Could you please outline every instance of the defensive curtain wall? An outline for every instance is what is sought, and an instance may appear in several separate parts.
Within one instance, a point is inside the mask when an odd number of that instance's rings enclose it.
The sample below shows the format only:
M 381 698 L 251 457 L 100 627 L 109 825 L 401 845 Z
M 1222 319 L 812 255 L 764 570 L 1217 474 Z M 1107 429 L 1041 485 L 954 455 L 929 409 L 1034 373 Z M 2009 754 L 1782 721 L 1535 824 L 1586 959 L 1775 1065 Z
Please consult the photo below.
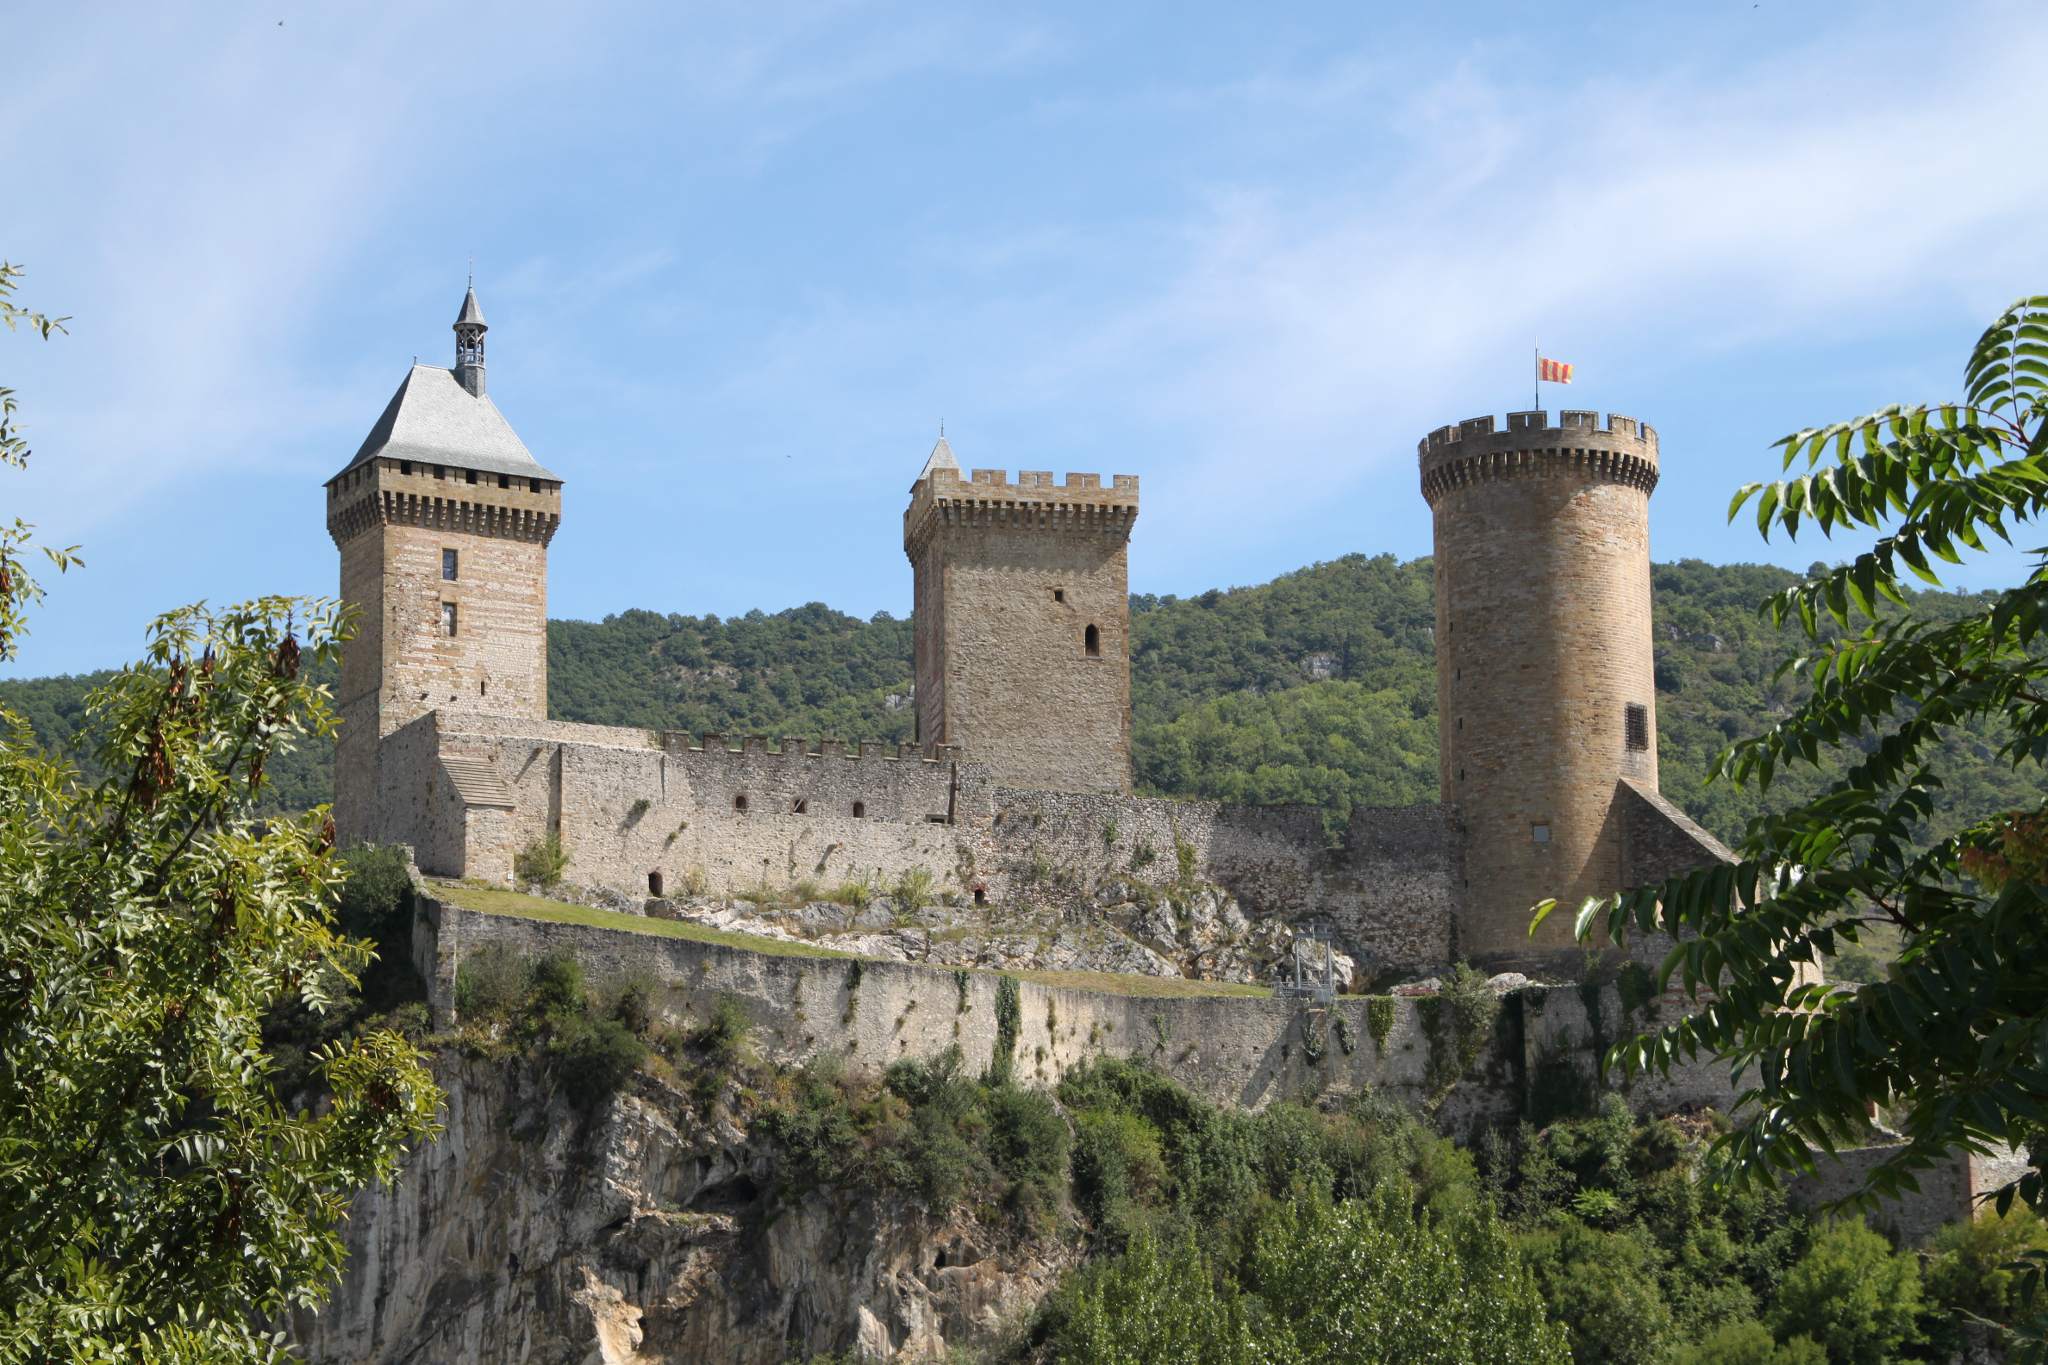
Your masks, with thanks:
M 1248 912 L 1328 927 L 1369 972 L 1442 963 L 1454 956 L 1452 901 L 1460 846 L 1451 817 L 1439 806 L 1359 810 L 1339 848 L 1328 847 L 1317 810 L 1304 807 L 1246 807 L 1094 793 L 1021 791 L 993 785 L 984 769 L 945 749 L 928 758 L 914 748 L 754 738 L 742 741 L 441 709 L 391 734 L 383 746 L 377 839 L 413 845 L 423 872 L 507 884 L 518 852 L 553 832 L 567 855 L 566 880 L 638 897 L 701 890 L 715 893 L 864 879 L 884 888 L 910 868 L 929 872 L 936 887 L 1004 906 L 1077 904 L 1134 883 L 1163 892 L 1197 883 L 1218 886 L 1237 896 Z
M 791 1066 L 831 1055 L 856 1072 L 872 1073 L 905 1058 L 931 1058 L 956 1045 L 969 1072 L 981 1074 L 1007 1045 L 1016 1080 L 1048 1087 L 1070 1068 L 1104 1056 L 1141 1060 L 1214 1102 L 1255 1110 L 1277 1099 L 1382 1092 L 1435 1112 L 1440 1128 L 1460 1133 L 1524 1117 L 1547 1118 L 1586 1102 L 1599 1048 L 1662 1017 L 1667 1001 L 1629 997 L 1624 985 L 1528 987 L 1503 997 L 1498 1018 L 1470 1054 L 1461 1049 L 1454 1005 L 1447 996 L 1338 996 L 1330 1003 L 1247 995 L 1161 997 L 1088 990 L 983 972 L 835 956 L 784 956 L 688 939 L 466 910 L 435 896 L 430 887 L 416 902 L 412 947 L 438 1028 L 456 1022 L 454 984 L 462 963 L 494 949 L 529 958 L 567 952 L 598 989 L 630 981 L 652 984 L 671 1023 L 701 1022 L 724 997 L 745 1008 L 764 1058 Z M 1638 1112 L 1662 1113 L 1697 1104 L 1727 1108 L 1732 1094 L 1726 1069 L 1704 1061 L 1623 1089 Z M 1013 989 L 1016 1008 L 1009 1024 L 1001 995 Z

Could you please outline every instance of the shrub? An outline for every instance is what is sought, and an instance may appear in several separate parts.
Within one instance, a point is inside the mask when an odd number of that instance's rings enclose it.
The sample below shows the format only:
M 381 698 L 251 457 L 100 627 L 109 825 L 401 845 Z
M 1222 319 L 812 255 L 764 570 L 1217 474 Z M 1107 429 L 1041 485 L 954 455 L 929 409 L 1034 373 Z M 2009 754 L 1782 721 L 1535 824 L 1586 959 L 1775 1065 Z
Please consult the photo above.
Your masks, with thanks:
M 1134 1233 L 1137 1210 L 1157 1204 L 1168 1176 L 1159 1131 L 1143 1117 L 1127 1111 L 1099 1110 L 1082 1113 L 1077 1120 L 1072 1166 L 1074 1192 L 1079 1205 L 1111 1239 Z
M 1633 1232 L 1597 1230 L 1568 1219 L 1555 1227 L 1523 1235 L 1519 1246 L 1535 1274 L 1552 1317 L 1564 1325 L 1569 1334 L 1573 1359 L 1580 1365 L 1650 1365 L 1661 1360 L 1674 1323 L 1659 1288 L 1659 1260 L 1649 1240 Z
M 1235 1285 L 1220 1280 L 1192 1238 L 1185 1235 L 1162 1247 L 1150 1238 L 1137 1237 L 1122 1255 L 1088 1262 L 1065 1280 L 1043 1309 L 1032 1333 L 1044 1359 L 1077 1361 L 1186 1362 L 1190 1365 L 1237 1365 L 1267 1359 Z
M 350 847 L 340 857 L 347 878 L 338 891 L 335 908 L 338 926 L 348 936 L 368 939 L 380 945 L 393 944 L 409 934 L 413 892 L 408 859 L 403 849 L 366 844 Z
M 463 961 L 458 969 L 455 996 L 457 1011 L 463 1018 L 487 1021 L 508 1019 L 525 999 L 527 972 L 526 964 L 518 955 L 499 945 L 489 945 Z
M 1672 1365 L 1828 1365 L 1829 1358 L 1825 1349 L 1808 1336 L 1796 1336 L 1780 1345 L 1767 1328 L 1754 1319 L 1725 1324 L 1695 1344 L 1679 1348 L 1672 1356 Z
M 574 956 L 564 951 L 543 956 L 529 964 L 525 985 L 526 1004 L 536 1014 L 546 1020 L 583 1014 L 587 1004 L 581 966 Z
M 998 978 L 995 1008 L 997 1034 L 986 1079 L 993 1085 L 1008 1084 L 1013 1074 L 1015 1049 L 1021 1029 L 1021 1007 L 1018 981 L 1014 977 L 1003 975 Z
M 522 883 L 536 884 L 549 889 L 560 883 L 569 858 L 557 834 L 551 832 L 530 842 L 514 856 L 514 876 Z
M 573 1105 L 587 1112 L 614 1093 L 647 1058 L 647 1046 L 616 1018 L 595 1019 L 579 1014 L 558 1020 L 548 1043 L 547 1052 L 551 1073 Z
M 740 1001 L 728 994 L 721 994 L 715 1003 L 710 1017 L 697 1034 L 695 1041 L 711 1060 L 723 1067 L 738 1065 L 749 1058 L 749 1043 L 754 1025 Z
M 2016 1203 L 2004 1217 L 1988 1211 L 1981 1217 L 1943 1228 L 1930 1247 L 1923 1280 L 1928 1304 L 1935 1311 L 1932 1335 L 1938 1356 L 1959 1353 L 1963 1345 L 1958 1316 L 1965 1313 L 1996 1323 L 2007 1324 L 2042 1310 L 2044 1295 L 2038 1290 L 2024 1296 L 2010 1265 L 2027 1254 L 2048 1251 L 2048 1225 L 2023 1204 Z
M 644 1035 L 654 1026 L 658 1013 L 658 988 L 649 978 L 633 977 L 620 984 L 615 991 L 610 1012 L 611 1016 L 635 1034 Z
M 1887 1241 L 1860 1221 L 1835 1222 L 1824 1229 L 1781 1281 L 1770 1325 L 1783 1337 L 1804 1331 L 1820 1342 L 1833 1360 L 1881 1365 L 1904 1358 L 1901 1353 L 1920 1339 L 1915 1322 L 1921 1303 L 1920 1275 L 1913 1258 L 1896 1254 Z
M 1332 1205 L 1318 1198 L 1276 1206 L 1255 1228 L 1244 1281 L 1263 1301 L 1270 1326 L 1281 1327 L 1290 1358 L 1303 1361 L 1358 1360 L 1469 1362 L 1473 1365 L 1562 1364 L 1569 1359 L 1565 1330 L 1546 1318 L 1544 1302 L 1502 1230 L 1489 1218 L 1461 1219 L 1445 1224 L 1415 1218 L 1396 1196 Z
M 905 870 L 897 879 L 891 892 L 904 913 L 913 914 L 931 904 L 935 882 L 931 873 L 925 869 L 913 867 Z
M 867 880 L 849 880 L 840 882 L 828 895 L 832 902 L 858 911 L 866 909 L 872 900 L 873 890 Z

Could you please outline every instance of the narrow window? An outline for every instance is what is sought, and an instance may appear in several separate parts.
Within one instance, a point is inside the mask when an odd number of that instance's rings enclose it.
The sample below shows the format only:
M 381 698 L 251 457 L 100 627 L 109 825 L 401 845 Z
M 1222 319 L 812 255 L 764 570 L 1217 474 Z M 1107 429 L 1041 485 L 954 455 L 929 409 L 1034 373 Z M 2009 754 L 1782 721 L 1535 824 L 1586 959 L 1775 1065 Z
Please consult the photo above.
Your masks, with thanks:
M 1546 822 L 1533 822 L 1531 826 L 1531 833 L 1532 843 L 1539 845 L 1547 845 L 1550 841 L 1550 825 Z
M 434 477 L 438 480 L 443 480 L 446 476 L 446 471 L 445 466 L 437 464 L 434 468 Z
M 802 797 L 798 797 L 793 800 L 791 809 L 793 814 L 803 815 L 808 813 L 807 799 Z
M 498 486 L 502 489 L 510 489 L 510 477 L 501 473 L 498 477 Z
M 738 813 L 746 813 L 748 809 L 748 799 L 745 793 L 735 795 L 733 802 L 733 809 Z
M 856 801 L 852 803 L 851 814 L 853 818 L 864 818 L 865 814 L 865 809 L 864 802 L 860 801 Z
M 473 470 L 467 470 L 465 473 L 467 483 L 473 485 L 477 483 L 477 472 Z
M 408 460 L 400 462 L 400 472 L 405 475 L 411 475 L 413 471 L 411 461 Z
M 1084 638 L 1084 650 L 1087 657 L 1096 658 L 1101 656 L 1100 630 L 1095 624 L 1091 624 L 1086 627 Z
M 457 604 L 445 601 L 442 605 L 442 622 L 445 635 L 452 638 L 458 635 L 458 625 Z
M 1062 588 L 1056 588 L 1052 590 L 1053 601 L 1060 603 L 1064 603 L 1066 599 L 1064 589 Z
M 985 887 L 977 885 L 973 891 L 973 901 L 976 906 L 984 906 L 987 904 Z
M 1646 706 L 1641 704 L 1627 704 L 1625 708 L 1625 734 L 1627 749 L 1634 751 L 1646 751 L 1649 747 L 1649 726 Z
M 442 561 L 441 572 L 444 581 L 456 581 L 458 577 L 458 550 L 451 548 L 444 548 L 442 552 Z
M 663 874 L 658 870 L 648 872 L 647 879 L 648 892 L 651 896 L 659 898 L 663 895 Z

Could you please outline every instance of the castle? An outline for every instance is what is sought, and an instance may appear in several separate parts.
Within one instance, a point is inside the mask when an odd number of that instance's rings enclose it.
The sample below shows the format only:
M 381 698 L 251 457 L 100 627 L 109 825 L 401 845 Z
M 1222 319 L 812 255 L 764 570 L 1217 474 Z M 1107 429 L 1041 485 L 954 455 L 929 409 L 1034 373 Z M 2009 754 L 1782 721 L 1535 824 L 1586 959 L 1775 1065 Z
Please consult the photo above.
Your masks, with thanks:
M 1498 966 L 1553 962 L 1571 949 L 1569 916 L 1554 916 L 1532 943 L 1527 908 L 1546 895 L 1571 903 L 1729 855 L 1658 793 L 1647 518 L 1658 471 L 1657 433 L 1629 417 L 1521 412 L 1436 429 L 1419 446 L 1422 491 L 1434 518 L 1441 803 L 1355 811 L 1340 847 L 1328 848 L 1316 810 L 1165 800 L 1131 794 L 1128 548 L 1140 501 L 1136 476 L 962 470 L 942 436 L 912 485 L 902 530 L 914 577 L 916 742 L 893 747 L 828 739 L 702 736 L 550 721 L 547 714 L 546 553 L 562 517 L 562 479 L 536 462 L 486 392 L 484 319 L 472 288 L 456 321 L 456 365 L 413 367 L 351 461 L 327 483 L 328 527 L 341 555 L 341 597 L 361 610 L 340 681 L 335 817 L 343 838 L 408 844 L 426 874 L 510 883 L 517 853 L 553 835 L 567 856 L 567 879 L 639 897 L 928 872 L 936 884 L 999 907 L 1022 897 L 1084 896 L 1104 879 L 1222 886 L 1254 912 L 1324 929 L 1373 973 L 1428 967 L 1459 957 Z

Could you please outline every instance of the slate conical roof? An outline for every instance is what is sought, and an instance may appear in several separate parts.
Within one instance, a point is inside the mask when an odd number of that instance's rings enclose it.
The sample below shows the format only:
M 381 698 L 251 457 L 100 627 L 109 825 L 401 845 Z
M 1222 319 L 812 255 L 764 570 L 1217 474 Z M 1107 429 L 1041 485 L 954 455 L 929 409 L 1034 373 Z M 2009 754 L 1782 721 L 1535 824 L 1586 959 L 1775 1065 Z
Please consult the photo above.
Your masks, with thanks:
M 946 439 L 942 434 L 936 443 L 915 482 L 921 482 L 930 476 L 935 469 L 947 469 L 958 475 L 960 468 Z
M 473 286 L 468 289 L 458 317 L 454 325 L 458 327 L 473 325 L 487 330 L 487 325 L 482 314 Z
M 448 368 L 415 364 L 343 472 L 381 456 L 558 482 L 559 478 L 538 464 L 488 396 L 470 394 Z M 465 316 L 474 304 L 473 292 L 465 306 Z

